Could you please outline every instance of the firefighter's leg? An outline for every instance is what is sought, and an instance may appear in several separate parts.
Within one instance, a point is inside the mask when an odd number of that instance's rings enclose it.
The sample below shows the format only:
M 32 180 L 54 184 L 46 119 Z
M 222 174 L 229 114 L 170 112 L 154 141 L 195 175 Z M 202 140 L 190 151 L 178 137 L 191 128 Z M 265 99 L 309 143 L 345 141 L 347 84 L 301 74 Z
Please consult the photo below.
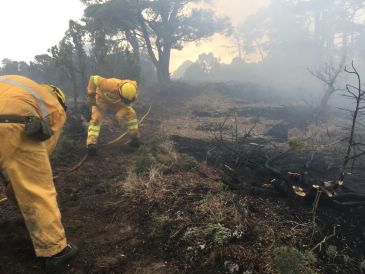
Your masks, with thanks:
M 138 122 L 136 113 L 134 109 L 130 106 L 127 107 L 120 107 L 117 112 L 116 115 L 117 120 L 120 121 L 124 119 L 125 119 L 128 128 L 128 132 L 131 138 L 139 138 Z
M 93 145 L 97 144 L 98 138 L 100 133 L 100 129 L 104 118 L 104 110 L 99 106 L 92 106 L 92 115 L 91 120 L 89 124 L 87 141 L 87 145 L 89 145 L 93 144 Z
M 60 252 L 67 246 L 67 242 L 63 226 L 61 222 L 61 217 L 56 198 L 56 191 L 53 182 L 51 168 L 45 143 L 30 141 L 25 136 L 10 160 L 5 162 L 5 169 L 7 173 L 19 207 L 21 211 L 32 240 L 36 255 L 40 257 L 47 257 L 52 256 Z

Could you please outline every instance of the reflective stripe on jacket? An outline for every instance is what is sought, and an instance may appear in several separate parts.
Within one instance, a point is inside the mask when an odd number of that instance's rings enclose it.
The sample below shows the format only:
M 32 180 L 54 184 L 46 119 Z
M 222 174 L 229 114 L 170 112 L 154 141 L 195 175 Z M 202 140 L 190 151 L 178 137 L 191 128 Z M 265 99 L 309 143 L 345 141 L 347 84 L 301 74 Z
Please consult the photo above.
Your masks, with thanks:
M 55 112 L 64 113 L 64 111 L 54 94 L 50 92 L 48 88 L 37 83 L 28 78 L 22 76 L 14 75 L 5 75 L 0 77 L 0 100 L 4 102 L 7 101 L 19 100 L 29 104 L 33 107 L 35 111 L 34 115 L 45 118 L 49 116 L 51 120 L 50 114 Z M 13 109 L 9 108 L 11 109 L 10 113 L 0 113 L 1 114 L 29 115 L 29 113 L 22 113 L 22 111 L 17 109 Z M 52 120 L 49 124 L 52 125 Z

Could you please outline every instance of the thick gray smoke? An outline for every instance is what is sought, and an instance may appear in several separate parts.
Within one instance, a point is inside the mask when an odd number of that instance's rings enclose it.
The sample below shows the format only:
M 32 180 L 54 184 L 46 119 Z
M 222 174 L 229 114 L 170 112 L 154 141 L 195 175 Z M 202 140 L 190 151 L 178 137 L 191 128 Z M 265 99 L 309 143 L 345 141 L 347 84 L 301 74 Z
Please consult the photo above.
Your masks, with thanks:
M 365 33 L 365 15 L 364 2 L 360 0 L 337 1 L 329 0 L 296 1 L 278 0 L 272 0 L 270 5 L 261 9 L 255 14 L 247 18 L 236 27 L 232 38 L 235 42 L 237 53 L 237 57 L 229 64 L 222 64 L 219 59 L 212 53 L 202 54 L 195 63 L 186 63 L 177 70 L 174 77 L 192 81 L 234 81 L 253 82 L 279 90 L 288 94 L 310 98 L 320 98 L 328 86 L 324 78 L 333 78 L 336 71 L 341 70 L 334 80 L 334 88 L 344 88 L 348 76 L 343 71 L 345 65 L 349 65 L 353 59 L 359 70 L 365 75 L 365 53 L 363 49 Z M 256 56 L 257 63 L 248 63 L 249 56 Z

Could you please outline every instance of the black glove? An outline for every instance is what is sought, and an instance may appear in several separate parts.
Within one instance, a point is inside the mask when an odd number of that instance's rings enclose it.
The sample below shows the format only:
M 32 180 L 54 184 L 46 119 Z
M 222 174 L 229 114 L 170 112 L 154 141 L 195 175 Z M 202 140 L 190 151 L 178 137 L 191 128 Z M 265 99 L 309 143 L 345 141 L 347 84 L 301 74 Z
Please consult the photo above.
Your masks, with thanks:
M 97 154 L 97 150 L 96 145 L 92 144 L 90 144 L 89 146 L 88 144 L 87 150 L 88 156 L 96 156 Z
M 88 103 L 92 106 L 96 106 L 96 100 L 95 96 L 88 96 L 87 101 L 88 99 Z
M 135 137 L 136 138 L 131 138 L 131 139 L 128 143 L 128 145 L 134 148 L 139 148 L 142 144 L 139 138 Z

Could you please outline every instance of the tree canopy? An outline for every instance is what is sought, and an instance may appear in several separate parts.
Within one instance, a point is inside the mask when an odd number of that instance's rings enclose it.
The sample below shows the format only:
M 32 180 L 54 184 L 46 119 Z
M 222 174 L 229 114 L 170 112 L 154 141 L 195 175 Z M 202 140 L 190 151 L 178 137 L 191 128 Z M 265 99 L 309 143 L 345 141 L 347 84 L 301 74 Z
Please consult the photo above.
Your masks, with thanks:
M 138 1 L 122 0 L 101 1 L 85 1 L 89 5 L 85 11 L 85 17 L 89 23 L 94 23 L 101 22 L 106 31 L 111 35 L 123 38 L 131 45 L 135 51 L 142 47 L 146 49 L 156 69 L 159 82 L 162 84 L 168 83 L 170 79 L 169 71 L 171 51 L 173 49 L 182 49 L 187 42 L 197 42 L 202 39 L 209 37 L 216 33 L 230 34 L 231 26 L 227 17 L 217 17 L 212 9 L 205 9 L 194 7 L 194 4 L 198 4 L 205 1 L 199 0 L 142 0 Z

